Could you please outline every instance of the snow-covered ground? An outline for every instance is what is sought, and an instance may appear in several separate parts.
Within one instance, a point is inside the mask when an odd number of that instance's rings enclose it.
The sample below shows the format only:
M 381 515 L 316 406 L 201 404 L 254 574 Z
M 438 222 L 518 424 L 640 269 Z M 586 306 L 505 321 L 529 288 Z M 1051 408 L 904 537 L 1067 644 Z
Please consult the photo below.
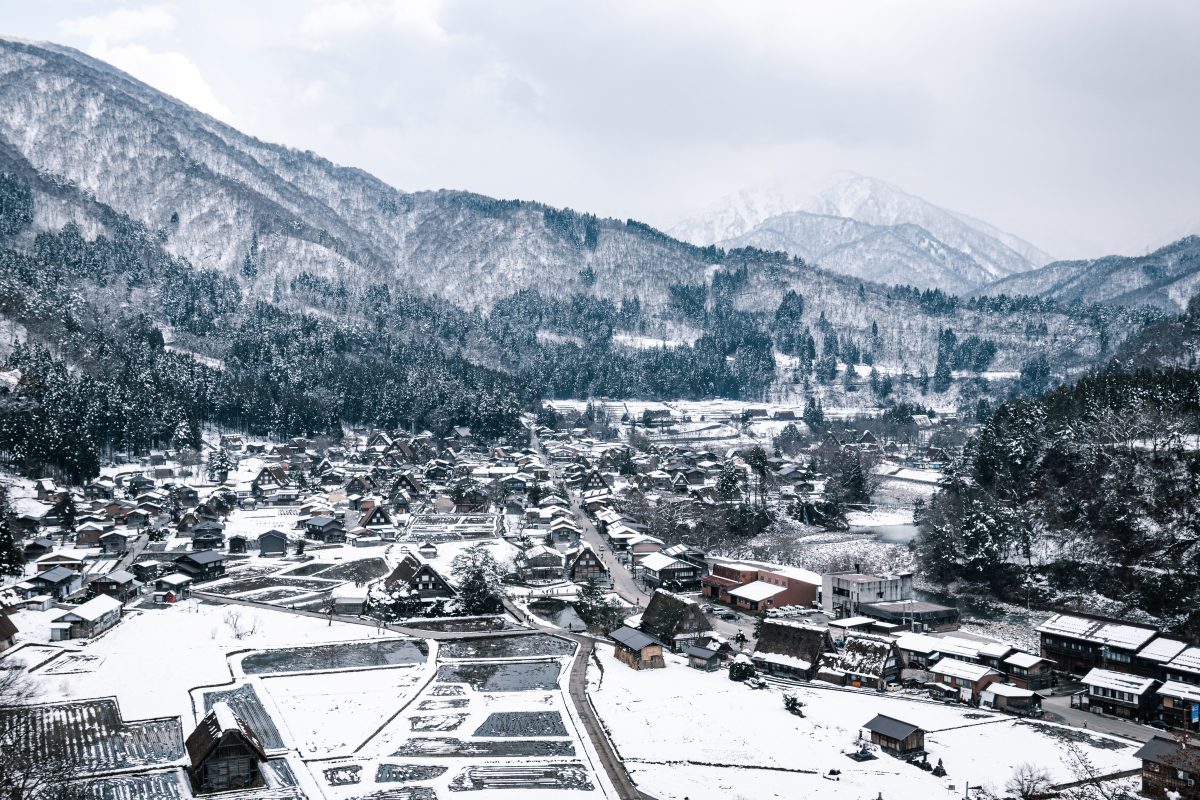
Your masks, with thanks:
M 189 733 L 194 717 L 189 692 L 194 687 L 228 683 L 232 675 L 226 654 L 239 650 L 341 642 L 396 636 L 372 627 L 310 618 L 259 607 L 224 606 L 189 600 L 170 606 L 125 611 L 125 618 L 113 628 L 95 639 L 56 643 L 52 648 L 69 652 L 82 652 L 97 658 L 92 670 L 61 676 L 37 668 L 32 674 L 45 702 L 116 695 L 126 720 L 179 715 Z M 49 620 L 64 613 L 58 609 L 44 612 L 22 610 L 12 617 L 19 630 L 18 641 L 31 641 L 43 628 L 48 632 Z M 38 648 L 49 658 L 51 647 Z
M 923 800 L 961 796 L 965 784 L 990 787 L 1000 794 L 1016 766 L 1028 760 L 1048 769 L 1056 783 L 1075 780 L 1066 735 L 1086 737 L 1077 745 L 1103 773 L 1137 768 L 1136 747 L 1131 742 L 1042 723 L 1031 724 L 1004 715 L 892 695 L 806 686 L 787 689 L 805 703 L 803 719 L 784 711 L 782 688 L 755 690 L 729 680 L 725 671 L 706 673 L 688 668 L 679 657 L 669 656 L 667 669 L 635 671 L 616 661 L 609 646 L 596 649 L 605 669 L 589 668 L 591 696 L 634 780 L 648 793 L 664 800 L 766 800 L 770 798 L 874 798 L 880 793 L 889 800 Z M 942 779 L 881 753 L 876 760 L 858 763 L 846 756 L 860 747 L 859 730 L 879 713 L 925 728 L 930 764 L 942 760 L 948 775 Z M 841 770 L 833 781 L 830 770 Z
M 846 514 L 846 521 L 851 528 L 871 528 L 883 526 L 904 525 L 913 525 L 913 509 L 909 507 L 881 507 L 866 511 L 851 511 Z

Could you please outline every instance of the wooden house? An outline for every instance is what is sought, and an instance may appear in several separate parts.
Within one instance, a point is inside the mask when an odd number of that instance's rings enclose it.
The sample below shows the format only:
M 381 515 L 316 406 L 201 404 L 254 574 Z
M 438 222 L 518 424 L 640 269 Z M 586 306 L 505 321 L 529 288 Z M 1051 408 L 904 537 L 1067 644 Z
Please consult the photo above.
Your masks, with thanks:
M 385 586 L 391 588 L 398 584 L 402 584 L 419 595 L 421 599 L 430 601 L 453 597 L 456 593 L 450 585 L 430 564 L 422 562 L 415 556 L 410 553 L 402 559 L 385 581 Z
M 174 573 L 157 578 L 155 582 L 156 603 L 160 597 L 162 602 L 171 603 L 186 599 L 190 594 L 191 587 L 193 582 L 192 578 L 182 573 Z
M 673 558 L 661 552 L 652 552 L 638 559 L 637 564 L 643 579 L 649 584 L 656 586 L 662 586 L 672 589 L 690 589 L 698 586 L 702 575 L 700 568 L 691 563 Z
M 94 596 L 107 595 L 124 603 L 137 596 L 140 584 L 135 575 L 125 570 L 116 570 L 98 578 L 92 580 L 88 587 Z
M 81 573 L 63 566 L 54 566 L 16 585 L 27 598 L 39 595 L 48 595 L 61 600 L 77 592 L 82 586 L 83 578 Z
M 1004 658 L 1002 662 L 1001 670 L 1007 675 L 1010 682 L 1022 688 L 1034 691 L 1050 689 L 1054 681 L 1053 671 L 1054 662 L 1048 659 L 1023 652 L 1018 651 Z
M 813 676 L 822 653 L 834 651 L 834 646 L 827 629 L 791 620 L 766 618 L 763 622 L 756 646 L 750 658 L 758 669 L 773 675 L 810 680 Z
M 1093 668 L 1081 680 L 1087 691 L 1081 702 L 1085 702 L 1088 709 L 1119 717 L 1141 720 L 1150 719 L 1158 705 L 1156 691 L 1160 685 L 1159 680 L 1097 668 Z
M 327 542 L 331 541 L 329 537 L 338 531 L 342 531 L 342 541 L 344 541 L 344 529 L 341 521 L 333 517 L 325 515 L 319 515 L 311 518 L 305 522 L 305 533 L 307 537 L 315 540 Z
M 565 572 L 566 579 L 576 583 L 584 583 L 593 582 L 600 586 L 611 587 L 612 583 L 612 575 L 600 557 L 590 546 L 585 544 L 576 549 L 568 552 L 566 557 Z
M 128 548 L 130 536 L 126 533 L 122 531 L 109 531 L 100 535 L 99 540 L 100 547 L 105 555 L 120 555 L 126 552 Z
M 262 787 L 266 783 L 261 767 L 267 760 L 266 752 L 257 735 L 224 701 L 215 703 L 186 741 L 185 745 L 190 763 L 187 770 L 193 789 L 196 793 L 213 793 Z
M 918 726 L 881 714 L 879 714 L 862 727 L 869 732 L 871 742 L 887 753 L 897 757 L 906 758 L 918 756 L 925 752 L 924 741 L 924 731 Z
M 107 595 L 102 594 L 53 619 L 51 623 L 51 635 L 53 640 L 91 638 L 114 626 L 120 619 L 123 609 L 121 601 Z
M 989 685 L 1001 682 L 1003 676 L 997 671 L 984 665 L 971 663 L 947 657 L 939 660 L 929 668 L 943 694 L 956 697 L 964 702 L 978 704 L 980 695 Z
M 394 527 L 394 522 L 388 510 L 382 504 L 377 504 L 370 507 L 360 518 L 358 523 L 360 527 L 368 528 L 377 527 Z
M 1038 627 L 1042 656 L 1056 662 L 1059 669 L 1075 674 L 1083 674 L 1096 667 L 1118 671 L 1127 671 L 1136 653 L 1157 636 L 1157 630 L 1151 627 L 1091 615 L 1077 614 L 1057 614 Z
M 655 591 L 647 605 L 638 628 L 667 646 L 674 652 L 682 652 L 690 645 L 711 634 L 711 626 L 700 607 L 695 601 L 670 592 L 659 589 Z
M 1200 685 L 1175 681 L 1167 681 L 1156 691 L 1160 701 L 1159 718 L 1170 727 L 1177 730 L 1186 730 L 1192 733 L 1200 732 Z
M 208 580 L 224 576 L 226 555 L 214 550 L 203 550 L 180 556 L 175 559 L 176 568 L 196 581 Z
M 23 549 L 24 558 L 27 563 L 36 561 L 48 553 L 53 551 L 54 545 L 52 539 L 43 537 L 33 539 L 26 543 Z
M 563 554 L 552 548 L 542 545 L 537 545 L 521 552 L 516 560 L 516 568 L 518 576 L 521 580 L 528 582 L 558 582 L 563 580 L 564 560 Z
M 1145 797 L 1160 798 L 1176 797 L 1180 800 L 1198 800 L 1200 796 L 1200 749 L 1193 745 L 1186 745 L 1176 740 L 1154 735 L 1134 756 L 1142 761 L 1141 777 L 1142 793 Z
M 662 668 L 666 667 L 662 643 L 638 629 L 623 626 L 612 632 L 610 636 L 614 642 L 614 654 L 617 660 L 636 670 Z
M 6 613 L 0 612 L 0 653 L 15 646 L 15 637 L 18 632 L 18 628 Z
M 900 672 L 899 654 L 894 639 L 872 636 L 849 635 L 839 649 L 823 653 L 819 659 L 816 675 L 817 679 L 844 686 L 863 687 L 883 691 L 888 683 L 896 681 Z

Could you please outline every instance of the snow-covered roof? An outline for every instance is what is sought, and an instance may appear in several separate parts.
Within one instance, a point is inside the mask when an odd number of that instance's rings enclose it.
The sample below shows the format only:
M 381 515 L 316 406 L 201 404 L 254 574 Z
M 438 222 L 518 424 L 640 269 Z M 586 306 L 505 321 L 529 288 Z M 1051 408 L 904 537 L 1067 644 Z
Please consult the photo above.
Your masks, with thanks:
M 1139 696 L 1144 693 L 1156 683 L 1154 679 L 1131 675 L 1098 668 L 1094 668 L 1080 681 L 1085 685 L 1132 693 Z
M 690 565 L 659 552 L 648 554 L 641 559 L 639 563 L 646 569 L 656 572 L 677 567 L 689 567 Z
M 1168 669 L 1200 673 L 1200 647 L 1189 647 L 1169 662 L 1167 666 Z
M 832 620 L 827 624 L 832 627 L 839 627 L 848 628 L 874 624 L 876 621 L 875 619 L 863 616 L 858 616 Z
M 926 653 L 941 652 L 941 639 L 924 634 L 908 633 L 897 638 L 897 646 L 901 649 L 909 652 L 918 653 Z
M 785 591 L 785 587 L 770 584 L 760 580 L 757 580 L 743 586 L 730 590 L 729 595 L 744 599 L 750 602 L 759 602 L 775 596 Z
M 1004 659 L 1003 663 L 1016 667 L 1027 669 L 1031 668 L 1044 660 L 1039 656 L 1023 652 L 1016 652 Z
M 964 679 L 973 682 L 979 681 L 989 674 L 999 674 L 994 670 L 984 665 L 970 663 L 949 658 L 942 658 L 930 668 L 930 672 L 938 675 L 942 675 Z
M 1026 698 L 1031 697 L 1036 693 L 1031 690 L 1022 688 L 1013 684 L 1005 683 L 993 683 L 986 688 L 985 693 L 990 693 L 999 696 L 1011 698 Z
M 1139 658 L 1162 663 L 1169 662 L 1187 648 L 1187 643 L 1163 637 L 1158 637 L 1141 649 L 1137 654 Z
M 54 620 L 60 621 L 69 617 L 74 617 L 89 622 L 94 622 L 116 609 L 120 609 L 123 603 L 108 595 L 99 595 Z
M 159 582 L 171 586 L 184 586 L 193 582 L 192 578 L 181 573 L 173 573 L 156 579 Z
M 1151 629 L 1064 614 L 1057 614 L 1037 628 L 1038 632 L 1093 642 L 1120 649 L 1131 650 L 1138 650 L 1158 634 Z
M 1178 681 L 1167 681 L 1157 690 L 1157 694 L 1186 700 L 1200 704 L 1200 686 Z
M 807 670 L 813 667 L 811 663 L 801 658 L 793 656 L 776 653 L 756 651 L 752 654 L 754 660 L 797 669 L 802 670 Z

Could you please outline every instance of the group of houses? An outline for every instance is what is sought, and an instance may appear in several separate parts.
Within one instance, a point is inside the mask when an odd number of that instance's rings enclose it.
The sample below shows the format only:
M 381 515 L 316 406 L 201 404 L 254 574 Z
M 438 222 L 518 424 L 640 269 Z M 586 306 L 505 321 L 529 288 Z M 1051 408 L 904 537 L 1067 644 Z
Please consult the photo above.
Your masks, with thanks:
M 1171 728 L 1195 732 L 1200 731 L 1200 647 L 1166 635 L 1154 626 L 1078 613 L 1055 615 L 1038 628 L 1042 656 L 1055 662 L 1059 670 L 1081 676 L 1084 690 L 1073 699 L 1079 707 L 1100 713 L 1137 720 L 1160 720 Z

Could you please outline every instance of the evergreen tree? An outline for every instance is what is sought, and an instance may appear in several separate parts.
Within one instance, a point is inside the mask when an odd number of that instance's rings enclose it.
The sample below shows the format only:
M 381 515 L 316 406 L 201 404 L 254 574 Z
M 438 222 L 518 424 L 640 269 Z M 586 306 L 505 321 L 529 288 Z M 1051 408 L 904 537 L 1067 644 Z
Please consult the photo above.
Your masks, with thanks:
M 715 488 L 719 498 L 726 501 L 733 501 L 741 498 L 741 490 L 742 474 L 732 461 L 726 461 L 716 482 Z
M 69 490 L 65 490 L 61 499 L 52 508 L 51 513 L 59 518 L 59 522 L 60 526 L 63 531 L 75 531 L 77 516 L 77 510 L 73 495 Z
M 471 546 L 454 557 L 451 567 L 451 573 L 457 583 L 459 607 L 463 614 L 470 615 L 490 614 L 499 612 L 502 608 L 501 570 L 489 547 L 481 543 Z
M 8 503 L 7 494 L 4 490 L 0 488 L 0 575 L 9 576 L 19 576 L 23 574 L 25 562 L 24 554 L 19 545 L 11 523 L 11 510 Z

